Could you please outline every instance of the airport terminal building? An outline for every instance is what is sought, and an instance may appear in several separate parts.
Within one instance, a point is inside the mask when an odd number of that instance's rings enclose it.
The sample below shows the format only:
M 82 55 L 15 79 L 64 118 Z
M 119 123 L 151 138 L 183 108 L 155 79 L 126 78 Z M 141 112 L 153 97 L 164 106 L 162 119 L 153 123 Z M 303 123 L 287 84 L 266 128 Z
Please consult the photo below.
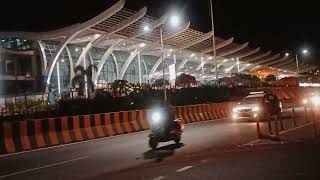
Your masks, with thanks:
M 296 74 L 296 64 L 294 58 L 265 50 L 260 47 L 250 47 L 248 42 L 244 43 L 237 43 L 234 37 L 222 38 L 215 36 L 213 32 L 201 32 L 190 28 L 190 22 L 184 22 L 170 19 L 170 15 L 165 15 L 159 18 L 155 18 L 147 15 L 147 7 L 142 7 L 137 12 L 124 8 L 125 0 L 120 0 L 113 5 L 92 19 L 59 29 L 46 32 L 0 32 L 0 83 L 1 94 L 12 94 L 24 91 L 41 92 L 47 91 L 51 87 L 56 88 L 60 93 L 67 92 L 72 88 L 72 81 L 80 66 L 84 69 L 90 69 L 94 65 L 97 69 L 90 77 L 96 88 L 105 88 L 106 84 L 118 80 L 126 80 L 133 83 L 151 83 L 155 80 L 161 78 L 163 67 L 166 78 L 170 76 L 169 69 L 174 69 L 175 76 L 185 73 L 194 76 L 198 81 L 205 80 L 213 80 L 234 73 L 249 73 L 253 70 L 260 69 L 269 69 L 284 74 Z M 315 69 L 314 65 L 300 64 L 300 73 L 306 72 Z

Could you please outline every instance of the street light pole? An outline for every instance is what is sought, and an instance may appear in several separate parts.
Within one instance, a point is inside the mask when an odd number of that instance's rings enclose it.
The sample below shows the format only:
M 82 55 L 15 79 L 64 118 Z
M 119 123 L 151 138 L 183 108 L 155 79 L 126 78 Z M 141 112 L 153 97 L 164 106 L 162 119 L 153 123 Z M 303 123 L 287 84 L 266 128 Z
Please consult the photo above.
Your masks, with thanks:
M 164 52 L 163 37 L 163 30 L 161 26 L 160 30 L 160 34 L 161 48 L 161 55 L 162 71 L 163 80 L 164 96 L 164 100 L 166 103 L 167 99 L 166 89 L 165 80 L 165 72 L 164 59 L 163 54 L 164 56 Z
M 237 62 L 236 61 L 237 67 L 237 73 L 239 76 L 240 70 L 240 66 L 239 68 L 240 65 L 239 58 L 236 58 Z
M 297 75 L 299 75 L 299 66 L 298 55 L 296 53 L 296 65 L 297 71 Z
M 217 64 L 218 66 L 216 55 L 215 37 L 214 19 L 213 14 L 213 4 L 212 0 L 210 0 L 210 5 L 211 19 L 212 27 L 212 31 L 213 37 L 212 35 L 213 47 L 213 53 L 214 53 L 213 55 L 215 63 L 215 75 L 217 81 L 218 79 L 218 69 Z

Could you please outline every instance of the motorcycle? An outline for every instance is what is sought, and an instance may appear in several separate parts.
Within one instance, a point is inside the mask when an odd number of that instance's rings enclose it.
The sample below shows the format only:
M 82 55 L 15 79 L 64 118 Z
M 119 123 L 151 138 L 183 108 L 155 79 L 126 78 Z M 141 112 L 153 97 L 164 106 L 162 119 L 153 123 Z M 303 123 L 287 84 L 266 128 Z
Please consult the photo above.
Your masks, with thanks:
M 180 143 L 180 142 L 184 127 L 179 118 L 175 118 L 175 115 L 173 114 L 170 115 L 170 112 L 163 109 L 161 110 L 159 110 L 152 112 L 150 126 L 151 124 L 151 132 L 149 135 L 149 145 L 152 149 L 156 149 L 156 146 L 157 148 L 159 142 L 165 142 L 173 140 L 176 144 Z

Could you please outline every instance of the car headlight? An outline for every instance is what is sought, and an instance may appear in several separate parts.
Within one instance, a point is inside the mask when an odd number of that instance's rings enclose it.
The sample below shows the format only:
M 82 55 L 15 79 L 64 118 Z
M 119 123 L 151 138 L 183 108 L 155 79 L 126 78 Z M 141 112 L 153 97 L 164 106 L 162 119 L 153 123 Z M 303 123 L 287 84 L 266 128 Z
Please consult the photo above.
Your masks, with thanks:
M 319 105 L 320 103 L 320 97 L 319 96 L 315 96 L 311 98 L 312 103 L 315 105 Z
M 260 108 L 259 107 L 255 107 L 251 110 L 255 112 L 256 112 L 260 110 Z
M 236 113 L 237 113 L 239 109 L 237 108 L 233 108 L 233 112 Z
M 303 104 L 307 104 L 308 102 L 308 100 L 307 99 L 303 99 L 302 103 L 303 101 Z
M 153 123 L 157 123 L 156 124 L 160 122 L 161 120 L 161 114 L 158 112 L 154 112 L 151 117 Z

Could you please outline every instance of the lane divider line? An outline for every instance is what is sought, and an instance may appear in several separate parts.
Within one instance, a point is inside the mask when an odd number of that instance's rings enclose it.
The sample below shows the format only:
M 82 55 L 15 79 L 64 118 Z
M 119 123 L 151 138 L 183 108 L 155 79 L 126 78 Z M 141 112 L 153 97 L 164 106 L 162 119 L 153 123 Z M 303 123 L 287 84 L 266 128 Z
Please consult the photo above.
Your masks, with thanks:
M 182 168 L 181 168 L 175 171 L 178 172 L 179 172 L 179 173 L 187 170 L 192 168 L 194 166 L 186 166 Z
M 152 179 L 155 180 L 161 180 L 167 178 L 164 176 L 159 176 L 159 177 Z
M 56 166 L 64 164 L 70 163 L 81 160 L 88 158 L 90 156 L 83 156 L 85 157 L 81 157 L 65 161 L 60 162 L 47 165 L 39 167 L 26 170 L 22 171 L 20 171 L 4 175 L 2 175 L 1 174 L 0 179 L 2 179 L 13 176 L 26 173 L 39 170 L 47 168 Z

